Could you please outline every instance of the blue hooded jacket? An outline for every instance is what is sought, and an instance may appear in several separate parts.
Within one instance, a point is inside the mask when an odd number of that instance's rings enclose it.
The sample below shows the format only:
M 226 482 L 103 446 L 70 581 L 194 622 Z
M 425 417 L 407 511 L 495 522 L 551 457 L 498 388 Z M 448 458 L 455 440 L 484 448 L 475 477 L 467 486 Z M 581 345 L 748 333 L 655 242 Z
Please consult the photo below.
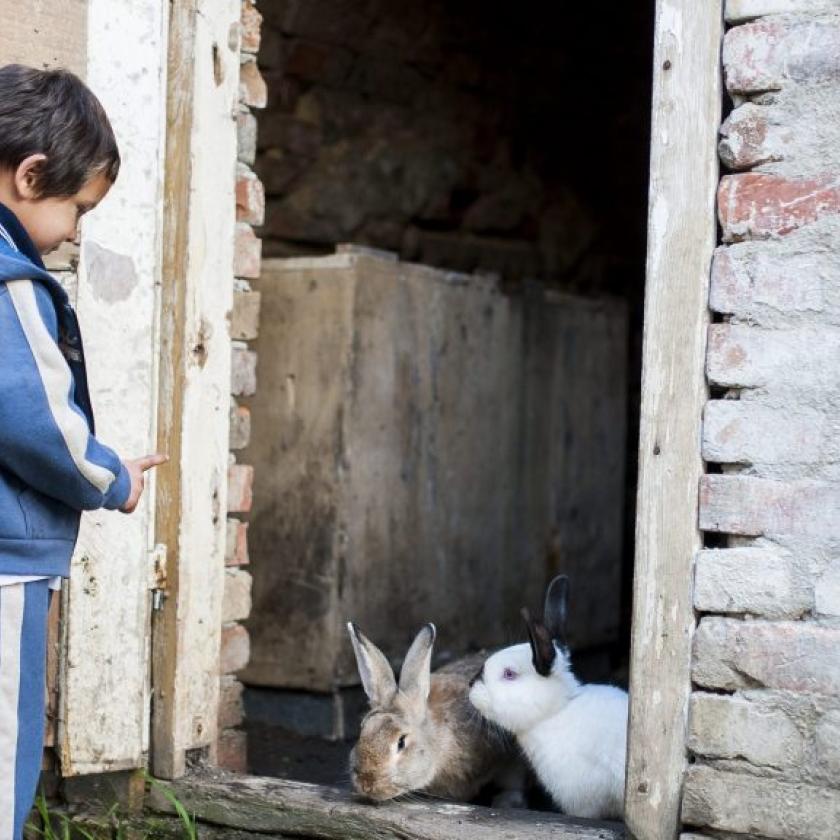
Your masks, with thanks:
M 14 214 L 0 203 L 0 574 L 67 576 L 82 510 L 123 507 L 130 493 L 130 477 L 117 454 L 94 438 L 94 424 L 87 385 L 82 344 L 76 316 L 61 285 L 47 272 L 35 246 Z

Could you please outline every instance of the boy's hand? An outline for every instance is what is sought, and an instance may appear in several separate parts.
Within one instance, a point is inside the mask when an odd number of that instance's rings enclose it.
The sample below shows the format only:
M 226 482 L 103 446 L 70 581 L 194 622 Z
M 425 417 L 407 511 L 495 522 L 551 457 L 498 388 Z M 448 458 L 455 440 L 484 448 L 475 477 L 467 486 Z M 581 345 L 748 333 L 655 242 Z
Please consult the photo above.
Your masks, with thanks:
M 137 459 L 125 461 L 124 464 L 129 474 L 131 482 L 131 489 L 130 494 L 125 504 L 120 510 L 125 513 L 132 513 L 136 508 L 145 486 L 144 474 L 147 470 L 164 463 L 168 460 L 168 456 L 160 454 L 154 454 Z

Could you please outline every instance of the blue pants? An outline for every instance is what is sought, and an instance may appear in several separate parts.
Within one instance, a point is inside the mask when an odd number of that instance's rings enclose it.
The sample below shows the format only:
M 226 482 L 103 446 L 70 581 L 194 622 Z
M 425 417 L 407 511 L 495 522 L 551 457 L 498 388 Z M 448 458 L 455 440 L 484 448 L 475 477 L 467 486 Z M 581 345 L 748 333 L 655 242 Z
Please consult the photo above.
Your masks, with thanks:
M 0 840 L 20 840 L 25 822 L 33 805 L 41 767 L 44 729 L 46 631 L 49 594 L 47 579 L 0 586 Z

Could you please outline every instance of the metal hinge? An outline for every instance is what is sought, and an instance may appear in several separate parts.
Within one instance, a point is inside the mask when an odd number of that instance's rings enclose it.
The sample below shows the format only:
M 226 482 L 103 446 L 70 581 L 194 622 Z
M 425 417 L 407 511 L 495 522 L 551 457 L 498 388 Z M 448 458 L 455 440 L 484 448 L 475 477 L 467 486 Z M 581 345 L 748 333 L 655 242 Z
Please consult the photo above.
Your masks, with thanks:
M 156 544 L 154 548 L 150 550 L 148 568 L 149 572 L 148 587 L 152 592 L 152 610 L 159 610 L 163 603 L 167 580 L 167 546 L 163 544 Z

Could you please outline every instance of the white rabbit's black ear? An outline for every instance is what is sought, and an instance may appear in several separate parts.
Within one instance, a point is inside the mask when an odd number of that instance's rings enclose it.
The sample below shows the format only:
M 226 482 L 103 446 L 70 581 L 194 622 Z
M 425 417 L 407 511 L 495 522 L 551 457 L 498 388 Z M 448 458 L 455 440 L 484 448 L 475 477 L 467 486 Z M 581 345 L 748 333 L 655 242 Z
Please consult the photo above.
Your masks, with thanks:
M 400 675 L 399 686 L 401 692 L 424 703 L 427 699 L 430 691 L 432 650 L 436 636 L 436 629 L 434 624 L 429 623 L 422 628 L 415 638 L 406 655 Z
M 348 622 L 347 626 L 353 647 L 363 688 L 369 700 L 372 707 L 381 707 L 388 704 L 396 692 L 397 688 L 393 670 L 384 654 L 366 637 L 362 633 L 353 622 Z
M 550 583 L 546 591 L 543 622 L 551 637 L 563 647 L 567 648 L 566 626 L 568 610 L 569 584 L 569 579 L 567 575 L 558 575 Z
M 549 676 L 556 658 L 557 652 L 550 634 L 544 625 L 540 622 L 532 619 L 527 608 L 523 608 L 521 613 L 527 627 L 532 654 L 532 662 L 537 673 L 542 676 Z

